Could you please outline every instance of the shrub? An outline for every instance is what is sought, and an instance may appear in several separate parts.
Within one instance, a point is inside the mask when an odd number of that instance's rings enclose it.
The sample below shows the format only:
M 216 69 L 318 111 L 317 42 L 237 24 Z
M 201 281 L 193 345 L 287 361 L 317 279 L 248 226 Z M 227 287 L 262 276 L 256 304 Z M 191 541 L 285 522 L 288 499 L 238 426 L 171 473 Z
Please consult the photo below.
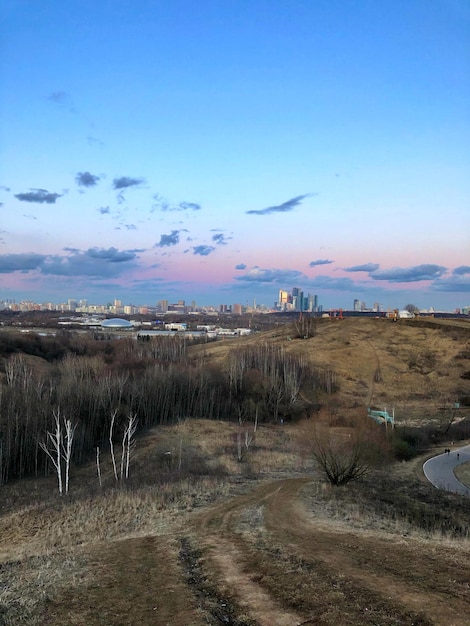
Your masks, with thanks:
M 394 437 L 392 444 L 392 453 L 395 459 L 404 461 L 408 461 L 416 455 L 416 448 L 414 448 L 406 441 L 398 437 Z

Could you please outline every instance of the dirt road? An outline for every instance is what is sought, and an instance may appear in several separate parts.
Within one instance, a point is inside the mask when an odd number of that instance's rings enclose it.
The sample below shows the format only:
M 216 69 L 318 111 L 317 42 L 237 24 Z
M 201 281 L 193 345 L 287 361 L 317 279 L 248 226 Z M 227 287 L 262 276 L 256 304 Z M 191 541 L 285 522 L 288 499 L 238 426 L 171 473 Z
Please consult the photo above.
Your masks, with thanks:
M 457 545 L 429 543 L 422 539 L 396 536 L 355 531 L 320 523 L 309 510 L 309 479 L 293 478 L 262 484 L 249 493 L 197 513 L 173 536 L 141 538 L 107 544 L 87 555 L 95 573 L 94 580 L 51 603 L 46 612 L 44 624 L 144 626 L 149 625 L 194 626 L 227 624 L 235 626 L 293 626 L 297 624 L 356 626 L 429 625 L 468 626 L 470 613 L 470 558 L 462 555 Z

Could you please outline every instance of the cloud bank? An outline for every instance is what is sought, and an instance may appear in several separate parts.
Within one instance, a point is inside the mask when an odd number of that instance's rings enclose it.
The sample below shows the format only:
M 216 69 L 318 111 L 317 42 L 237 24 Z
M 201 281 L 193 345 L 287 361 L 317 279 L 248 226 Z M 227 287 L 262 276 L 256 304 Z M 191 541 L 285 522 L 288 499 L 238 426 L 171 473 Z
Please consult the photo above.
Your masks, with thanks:
M 0 255 L 0 273 L 6 273 L 19 272 L 24 273 L 36 271 L 46 275 L 67 276 L 85 276 L 99 278 L 105 278 L 116 277 L 131 268 L 136 269 L 137 254 L 141 250 L 124 250 L 120 251 L 114 247 L 106 248 L 91 248 L 85 251 L 74 249 L 66 249 L 67 255 L 45 255 L 32 253 L 10 254 Z
M 291 285 L 301 281 L 308 281 L 307 277 L 300 271 L 287 269 L 263 269 L 256 266 L 243 275 L 235 277 L 236 280 L 245 282 L 264 283 L 277 283 L 287 285 Z
M 447 270 L 445 267 L 433 264 L 421 264 L 423 265 L 414 266 L 407 268 L 392 268 L 388 270 L 384 270 L 370 271 L 369 276 L 374 280 L 384 280 L 393 283 L 397 283 L 402 282 L 407 283 L 434 280 L 441 277 Z

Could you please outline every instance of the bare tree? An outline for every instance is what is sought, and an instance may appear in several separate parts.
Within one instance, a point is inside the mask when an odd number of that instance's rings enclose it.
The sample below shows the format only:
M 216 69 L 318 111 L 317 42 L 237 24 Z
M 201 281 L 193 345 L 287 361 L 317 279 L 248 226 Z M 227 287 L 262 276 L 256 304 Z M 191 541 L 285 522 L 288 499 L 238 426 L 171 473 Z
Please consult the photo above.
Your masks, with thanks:
M 242 421 L 240 417 L 239 420 L 237 432 L 237 459 L 240 463 L 241 462 L 243 457 L 242 442 Z
M 292 405 L 296 402 L 299 395 L 303 379 L 307 370 L 307 364 L 302 356 L 292 358 L 285 356 L 283 363 L 283 380 L 289 400 L 289 404 Z
M 72 425 L 71 419 L 65 419 L 64 422 L 64 426 L 65 434 L 63 438 L 62 445 L 62 455 L 64 460 L 65 478 L 65 493 L 67 494 L 69 490 L 69 480 L 70 462 L 72 454 L 72 448 L 74 436 L 77 424 Z
M 256 406 L 254 422 L 252 427 L 248 424 L 245 425 L 242 418 L 243 412 L 242 408 L 240 406 L 236 439 L 237 451 L 237 460 L 241 462 L 244 456 L 248 451 L 255 438 L 258 424 L 258 408 Z
M 330 484 L 337 486 L 359 479 L 367 474 L 387 459 L 389 447 L 385 429 L 369 418 L 360 416 L 352 419 L 351 426 L 343 429 L 331 428 L 329 424 L 307 421 L 301 431 L 301 445 L 306 453 L 312 455 L 321 471 Z
M 62 444 L 62 432 L 60 420 L 60 409 L 54 410 L 55 430 L 52 432 L 48 431 L 46 437 L 46 441 L 40 442 L 40 446 L 50 459 L 56 472 L 58 480 L 58 489 L 61 496 L 63 493 L 62 468 L 61 458 L 62 458 L 61 452 Z
M 251 431 L 248 427 L 245 430 L 245 450 L 248 451 L 255 437 L 257 429 L 258 423 L 258 407 L 256 407 L 255 416 L 253 427 Z
M 114 451 L 113 435 L 113 431 L 115 419 L 117 414 L 117 410 L 114 410 L 111 416 L 111 420 L 109 434 L 109 440 L 111 457 L 113 466 L 114 474 L 116 482 L 118 481 L 117 469 Z
M 309 315 L 305 315 L 304 313 L 300 313 L 299 319 L 294 323 L 297 338 L 306 339 L 316 336 L 316 325 L 317 319 Z
M 407 304 L 406 306 L 405 304 L 404 310 L 409 311 L 407 312 L 411 313 L 416 316 L 417 315 L 419 314 L 419 307 L 413 304 Z
M 129 414 L 128 421 L 124 430 L 122 445 L 121 464 L 121 469 L 120 476 L 121 480 L 128 479 L 131 455 L 131 453 L 135 443 L 134 438 L 138 423 L 137 418 L 135 414 Z
M 32 380 L 32 370 L 27 366 L 25 358 L 22 354 L 15 354 L 5 362 L 5 370 L 7 385 L 11 386 L 15 384 L 19 384 L 24 387 L 27 387 L 28 382 Z
M 58 479 L 58 489 L 61 496 L 64 490 L 64 480 L 65 482 L 65 493 L 69 493 L 69 482 L 70 464 L 72 453 L 73 440 L 77 424 L 72 424 L 71 419 L 63 419 L 63 427 L 60 418 L 60 408 L 54 409 L 54 419 L 55 427 L 53 432 L 47 431 L 46 441 L 39 443 L 40 447 L 47 455 L 50 459 L 56 472 Z
M 102 481 L 100 463 L 100 449 L 98 446 L 96 449 L 96 458 L 97 472 L 98 480 L 100 488 L 102 487 Z

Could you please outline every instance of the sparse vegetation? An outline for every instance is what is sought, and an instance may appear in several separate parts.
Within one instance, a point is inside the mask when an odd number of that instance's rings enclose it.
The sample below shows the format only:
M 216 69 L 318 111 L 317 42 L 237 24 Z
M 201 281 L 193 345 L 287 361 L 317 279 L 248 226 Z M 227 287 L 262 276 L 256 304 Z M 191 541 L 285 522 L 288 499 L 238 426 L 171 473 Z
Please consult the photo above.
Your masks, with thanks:
M 102 451 L 109 441 L 110 427 L 117 440 L 125 440 L 130 414 L 142 430 L 157 424 L 177 423 L 180 419 L 201 417 L 238 421 L 244 419 L 276 422 L 280 419 L 292 418 L 306 409 L 311 401 L 301 400 L 301 392 L 304 388 L 311 399 L 322 390 L 328 393 L 334 392 L 333 372 L 319 374 L 303 357 L 287 353 L 282 347 L 265 344 L 253 345 L 231 350 L 222 369 L 215 368 L 201 351 L 192 359 L 187 341 L 165 336 L 150 342 L 137 342 L 129 339 L 115 340 L 112 351 L 92 356 L 69 353 L 59 359 L 54 366 L 30 361 L 22 354 L 13 354 L 4 360 L 4 389 L 0 397 L 0 425 L 1 433 L 0 476 L 3 482 L 28 475 L 39 475 L 48 470 L 51 461 L 59 477 L 56 457 L 40 453 L 49 450 L 40 443 L 54 431 L 57 413 L 61 410 L 65 423 L 73 423 L 76 433 L 72 459 L 79 464 L 88 461 L 98 447 Z M 130 459 L 127 453 L 126 471 Z
M 385 530 L 398 529 L 403 533 L 421 534 L 428 537 L 446 537 L 450 539 L 470 539 L 470 499 L 435 489 L 430 489 L 428 484 L 420 481 L 413 475 L 402 475 L 386 471 L 376 470 L 368 473 L 362 480 L 341 489 L 321 493 L 327 509 L 335 518 L 347 520 L 364 527 L 378 524 Z
M 341 420 L 347 426 L 339 429 L 333 427 L 331 419 L 327 422 L 320 419 L 315 421 L 311 420 L 303 422 L 299 428 L 300 446 L 304 454 L 311 454 L 315 460 L 320 470 L 331 485 L 338 486 L 361 479 L 371 472 L 374 468 L 387 462 L 390 457 L 390 443 L 387 430 L 366 416 L 359 414 L 353 414 L 347 421 Z M 336 415 L 335 423 L 340 421 Z
M 463 401 L 470 393 L 463 357 L 468 349 L 469 329 L 416 319 L 409 325 L 377 320 L 318 321 L 311 340 L 296 339 L 291 328 L 235 340 L 205 344 L 120 340 L 95 340 L 68 336 L 65 354 L 41 345 L 41 338 L 31 340 L 37 355 L 9 344 L 2 357 L 0 379 L 0 465 L 2 472 L 0 527 L 0 623 L 61 626 L 66 622 L 81 626 L 162 623 L 178 626 L 230 623 L 236 624 L 313 622 L 353 626 L 449 623 L 465 626 L 470 604 L 468 589 L 470 500 L 437 490 L 422 479 L 421 462 L 446 442 L 470 438 L 470 425 Z M 77 424 L 70 464 L 69 497 L 58 497 L 56 479 L 39 444 L 54 427 L 54 412 L 59 406 L 61 418 Z M 325 435 L 331 450 L 344 461 L 360 442 L 357 481 L 326 480 L 316 468 L 307 432 L 298 433 L 307 426 Z M 397 427 L 389 431 L 365 417 L 367 407 L 395 407 Z M 410 354 L 420 355 L 419 366 L 409 367 Z M 140 430 L 126 437 L 126 432 L 138 421 Z M 115 442 L 115 463 L 109 439 Z

